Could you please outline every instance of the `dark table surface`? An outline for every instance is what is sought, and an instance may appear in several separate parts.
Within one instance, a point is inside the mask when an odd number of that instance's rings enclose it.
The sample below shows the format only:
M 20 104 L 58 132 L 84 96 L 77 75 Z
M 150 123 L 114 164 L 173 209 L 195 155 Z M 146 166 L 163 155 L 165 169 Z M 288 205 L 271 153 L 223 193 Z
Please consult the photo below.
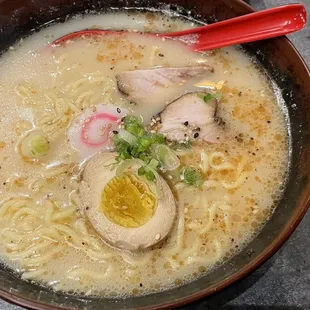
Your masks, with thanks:
M 187 310 L 191 309 L 202 310 L 214 309 L 267 310 L 281 309 L 288 310 L 310 310 L 310 211 L 309 211 L 295 232 L 277 254 L 257 270 L 245 279 L 240 281 L 231 287 L 207 299 L 195 304 L 182 308 L 182 310 Z M 310 22 L 305 30 L 289 36 L 310 67 Z M 270 7 L 297 2 L 290 0 L 249 0 L 248 2 L 255 8 L 259 10 Z M 4 301 L 0 300 L 0 310 L 22 310 L 22 308 L 9 304 Z M 308 13 L 310 16 L 310 0 L 306 0 L 302 3 L 306 4 Z

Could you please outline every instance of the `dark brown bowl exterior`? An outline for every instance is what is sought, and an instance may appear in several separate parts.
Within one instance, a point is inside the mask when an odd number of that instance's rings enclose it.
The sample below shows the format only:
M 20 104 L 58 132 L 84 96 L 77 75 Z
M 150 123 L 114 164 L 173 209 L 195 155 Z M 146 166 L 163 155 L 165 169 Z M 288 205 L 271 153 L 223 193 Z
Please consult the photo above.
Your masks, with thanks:
M 305 63 L 289 41 L 283 37 L 256 43 L 244 45 L 245 50 L 256 58 L 280 87 L 287 107 L 291 137 L 290 169 L 288 182 L 284 190 L 284 194 L 273 216 L 256 238 L 239 254 L 222 266 L 213 272 L 179 288 L 148 296 L 123 300 L 117 300 L 81 297 L 57 293 L 33 283 L 23 281 L 11 271 L 0 266 L 0 296 L 7 300 L 31 309 L 86 309 L 93 310 L 110 309 L 168 309 L 191 302 L 216 292 L 238 280 L 259 266 L 278 250 L 294 230 L 307 210 L 309 202 L 310 188 L 309 176 L 310 171 L 310 75 Z M 0 0 L 0 50 L 4 50 L 22 36 L 50 21 L 55 19 L 64 20 L 66 15 L 81 12 L 87 9 L 93 9 L 97 11 L 113 8 L 130 7 L 151 7 L 158 8 L 168 4 L 171 10 L 177 10 L 187 16 L 190 10 L 192 16 L 200 20 L 211 23 L 218 20 L 222 20 L 252 12 L 251 8 L 242 1 L 234 0 L 167 0 L 160 3 L 156 0 L 98 0 L 44 0 Z

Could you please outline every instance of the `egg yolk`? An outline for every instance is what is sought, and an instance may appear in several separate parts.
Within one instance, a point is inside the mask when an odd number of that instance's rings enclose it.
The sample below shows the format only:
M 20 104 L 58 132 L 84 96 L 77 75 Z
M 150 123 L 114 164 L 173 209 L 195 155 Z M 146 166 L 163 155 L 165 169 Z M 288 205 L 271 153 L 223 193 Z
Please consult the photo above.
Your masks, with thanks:
M 124 227 L 133 228 L 140 227 L 150 220 L 154 214 L 157 204 L 157 200 L 147 184 L 138 179 L 135 175 L 127 173 L 120 177 L 115 177 L 109 181 L 102 192 L 100 208 L 107 218 L 114 223 Z

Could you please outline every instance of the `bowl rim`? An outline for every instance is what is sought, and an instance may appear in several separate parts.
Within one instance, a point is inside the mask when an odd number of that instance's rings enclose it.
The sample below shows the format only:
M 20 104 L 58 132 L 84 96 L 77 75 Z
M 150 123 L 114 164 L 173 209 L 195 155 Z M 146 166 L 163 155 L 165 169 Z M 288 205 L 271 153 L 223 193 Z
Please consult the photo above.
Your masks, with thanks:
M 310 204 L 310 191 L 305 202 L 304 201 L 298 209 L 296 209 L 290 220 L 279 234 L 268 247 L 267 247 L 254 259 L 231 276 L 213 285 L 188 296 L 154 306 L 150 307 L 146 306 L 135 308 L 135 310 L 145 310 L 149 309 L 156 310 L 161 309 L 166 310 L 182 306 L 189 304 L 216 293 L 236 282 L 242 279 L 258 268 L 275 254 L 293 233 L 306 213 Z M 12 293 L 9 288 L 6 290 L 0 288 L 0 298 L 8 302 L 28 309 L 39 310 L 54 310 L 56 309 L 71 310 L 74 308 L 62 307 L 22 297 L 17 293 Z M 310 70 L 301 55 L 290 40 L 285 36 L 278 38 L 290 49 L 295 53 L 297 62 L 298 60 L 304 68 L 310 81 Z M 234 2 L 234 6 L 239 6 L 242 10 L 247 10 L 247 14 L 255 12 L 253 8 L 243 0 L 228 0 Z

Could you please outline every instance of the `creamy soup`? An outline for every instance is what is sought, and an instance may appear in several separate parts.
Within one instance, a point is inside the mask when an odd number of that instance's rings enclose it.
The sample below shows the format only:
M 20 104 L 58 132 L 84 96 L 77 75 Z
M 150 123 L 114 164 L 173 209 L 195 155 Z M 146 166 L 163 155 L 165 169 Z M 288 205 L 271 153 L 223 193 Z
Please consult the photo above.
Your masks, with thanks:
M 288 166 L 288 141 L 285 114 L 280 97 L 272 82 L 244 52 L 234 47 L 197 54 L 182 43 L 139 34 L 135 31 L 169 31 L 195 27 L 192 22 L 153 13 L 118 12 L 112 14 L 77 16 L 64 24 L 52 25 L 16 44 L 1 56 L 0 71 L 0 259 L 20 274 L 23 279 L 36 281 L 57 290 L 80 294 L 120 297 L 149 294 L 182 285 L 212 270 L 233 256 L 256 235 L 272 213 L 281 195 Z M 49 44 L 66 33 L 86 28 L 118 29 L 119 25 L 133 32 L 79 37 L 55 46 Z

